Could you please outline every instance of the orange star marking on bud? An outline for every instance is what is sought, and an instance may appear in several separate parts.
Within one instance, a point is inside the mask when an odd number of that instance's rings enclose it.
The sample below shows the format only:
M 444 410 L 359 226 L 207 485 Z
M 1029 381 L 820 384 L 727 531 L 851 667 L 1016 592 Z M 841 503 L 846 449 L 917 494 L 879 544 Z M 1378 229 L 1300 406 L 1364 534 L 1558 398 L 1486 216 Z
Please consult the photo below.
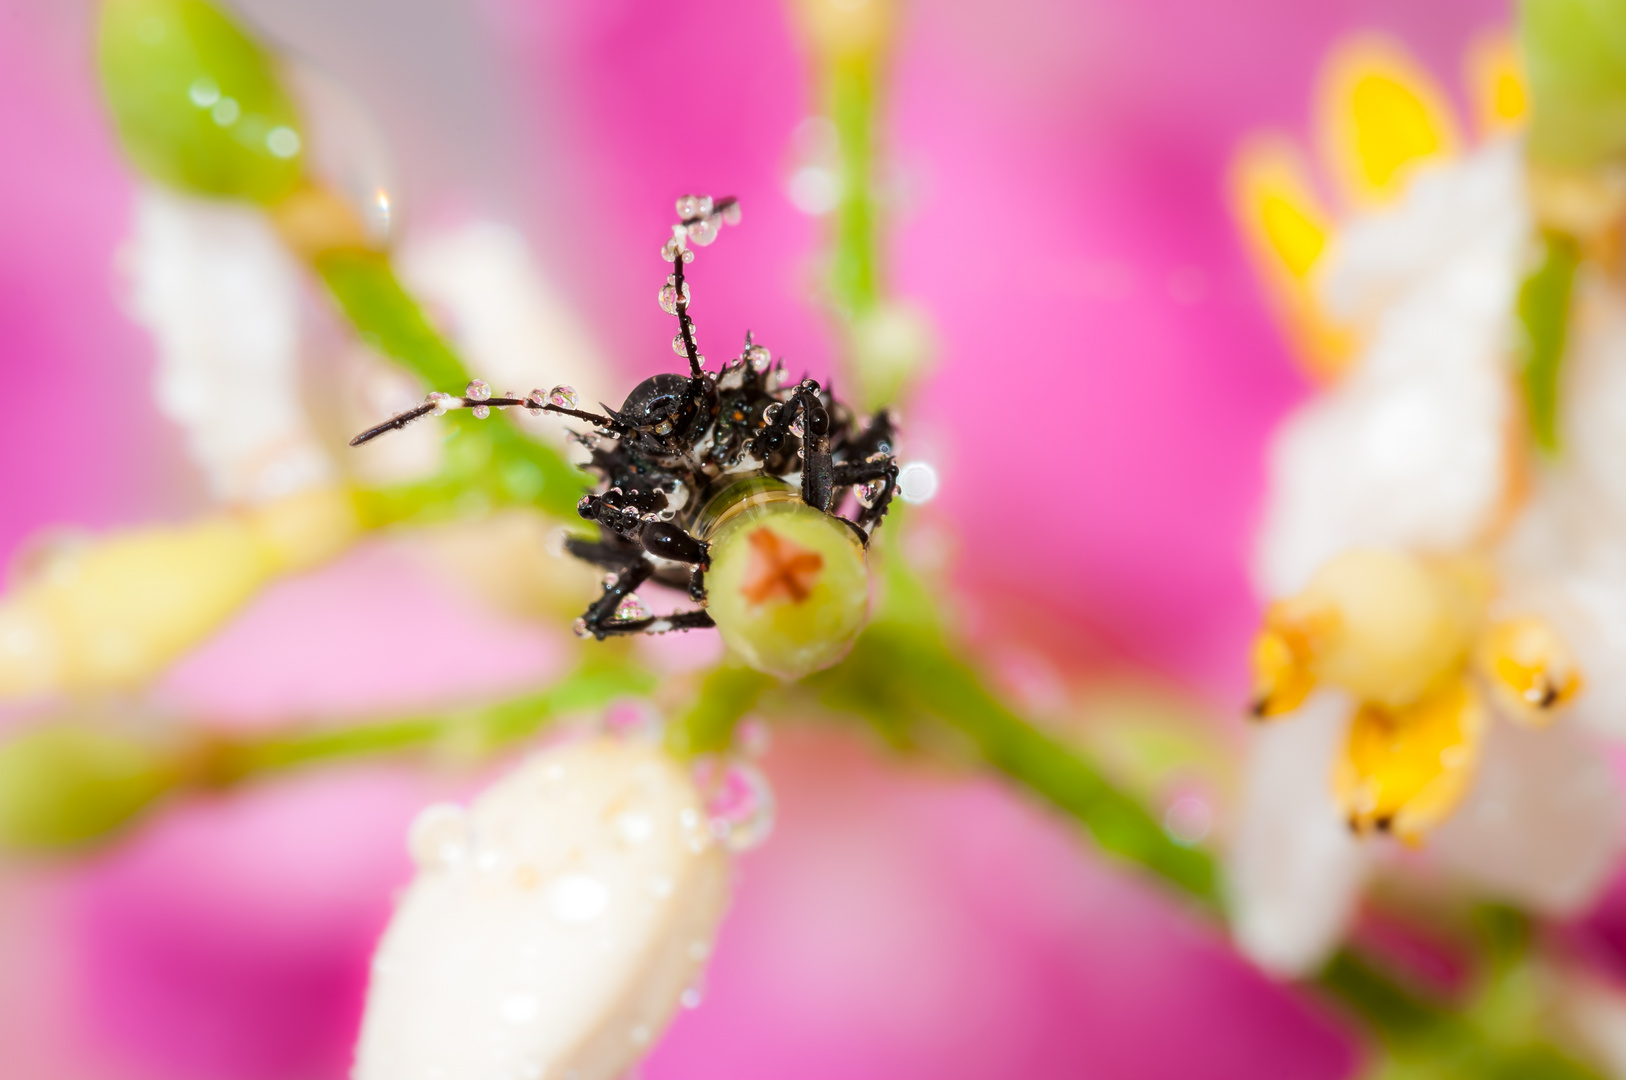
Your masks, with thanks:
M 751 606 L 760 605 L 781 595 L 799 604 L 808 599 L 824 567 L 824 557 L 817 552 L 790 542 L 768 527 L 760 527 L 747 536 L 750 546 L 750 562 L 740 591 Z

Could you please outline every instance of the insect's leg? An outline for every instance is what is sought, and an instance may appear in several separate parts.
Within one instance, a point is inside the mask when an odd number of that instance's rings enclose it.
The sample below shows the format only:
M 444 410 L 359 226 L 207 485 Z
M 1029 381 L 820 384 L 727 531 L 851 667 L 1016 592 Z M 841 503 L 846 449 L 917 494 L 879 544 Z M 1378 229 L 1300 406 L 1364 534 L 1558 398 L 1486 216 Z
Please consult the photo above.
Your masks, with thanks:
M 690 598 L 699 603 L 703 603 L 708 599 L 704 582 L 705 567 L 696 565 L 692 571 L 688 585 Z
M 895 418 L 890 410 L 882 409 L 875 413 L 862 433 L 845 445 L 845 456 L 851 461 L 862 461 L 877 453 L 892 454 L 896 445 L 895 430 Z
M 801 410 L 803 460 L 801 492 L 804 503 L 823 512 L 829 511 L 833 498 L 834 486 L 829 434 L 830 424 L 829 414 L 817 397 L 817 384 L 805 379 L 787 407 Z
M 653 564 L 646 558 L 640 556 L 638 560 L 616 571 L 616 579 L 613 584 L 607 584 L 601 597 L 590 606 L 580 620 L 582 632 L 589 633 L 600 640 L 612 633 L 625 632 L 614 628 L 618 625 L 644 621 L 640 620 L 615 620 L 615 614 L 622 600 L 650 578 L 654 570 Z
M 637 508 L 617 504 L 604 495 L 590 494 L 582 497 L 577 506 L 578 515 L 585 520 L 593 521 L 612 533 L 634 544 L 638 543 L 641 532 L 645 524 Z
M 868 534 L 885 514 L 895 493 L 898 467 L 894 458 L 887 456 L 879 460 L 840 464 L 834 467 L 834 483 L 839 487 L 868 483 L 875 480 L 884 480 L 882 488 L 859 515 L 857 524 Z
M 601 639 L 605 637 L 635 634 L 656 634 L 714 627 L 715 624 L 707 610 L 699 609 L 634 620 L 619 620 L 603 625 L 595 635 Z

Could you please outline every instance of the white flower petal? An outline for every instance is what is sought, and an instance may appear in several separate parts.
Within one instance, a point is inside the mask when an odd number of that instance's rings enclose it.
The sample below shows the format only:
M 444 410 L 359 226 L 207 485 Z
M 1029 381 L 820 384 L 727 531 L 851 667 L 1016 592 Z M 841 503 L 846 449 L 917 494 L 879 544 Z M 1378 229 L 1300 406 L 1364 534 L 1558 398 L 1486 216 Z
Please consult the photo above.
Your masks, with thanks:
M 299 393 L 300 272 L 259 210 L 148 187 L 137 193 L 135 235 L 126 254 L 134 316 L 151 330 L 159 346 L 156 397 L 161 410 L 186 431 L 189 453 L 204 472 L 214 496 L 230 502 L 259 502 L 295 493 L 331 479 L 332 464 L 310 426 Z
M 1229 876 L 1235 937 L 1241 949 L 1262 967 L 1285 976 L 1310 971 L 1334 949 L 1349 921 L 1369 864 L 1369 853 L 1352 834 L 1333 803 L 1330 786 L 1333 764 L 1347 727 L 1351 704 L 1339 695 L 1324 693 L 1312 697 L 1301 709 L 1258 730 L 1250 750 L 1238 831 L 1229 854 Z
M 449 316 L 451 337 L 465 353 L 469 369 L 500 392 L 509 388 L 521 392 L 563 384 L 575 387 L 586 404 L 602 400 L 618 405 L 625 393 L 615 394 L 604 377 L 608 367 L 577 318 L 543 278 L 523 238 L 514 230 L 489 222 L 475 222 L 461 227 L 428 234 L 404 247 L 398 261 L 404 281 Z M 561 433 L 557 421 L 547 420 L 537 430 Z M 650 301 L 653 307 L 657 282 L 652 279 Z
M 727 899 L 730 862 L 722 847 L 708 842 L 699 794 L 683 768 L 652 745 L 600 738 L 539 752 L 479 796 L 466 814 L 449 807 L 430 808 L 414 827 L 413 849 L 422 866 L 378 948 L 354 1080 L 542 1080 L 610 1080 L 625 1073 L 648 1049 L 699 972 Z
M 1346 377 L 1283 424 L 1270 455 L 1271 486 L 1256 564 L 1256 578 L 1266 595 L 1288 595 L 1302 588 L 1318 567 L 1340 552 L 1356 546 L 1395 546 L 1431 550 L 1458 549 L 1480 535 L 1500 506 L 1508 478 L 1507 431 L 1513 403 L 1506 358 L 1512 311 L 1528 227 L 1514 156 L 1498 145 L 1457 166 L 1430 171 L 1402 206 L 1357 222 L 1329 258 L 1328 289 L 1348 316 L 1366 321 L 1366 347 Z
M 1550 913 L 1571 913 L 1589 901 L 1606 880 L 1622 845 L 1622 798 L 1602 749 L 1588 733 L 1562 721 L 1547 730 L 1530 730 L 1501 719 L 1490 726 L 1479 771 L 1463 805 L 1430 837 L 1429 846 L 1440 863 L 1499 897 Z
M 1533 614 L 1548 618 L 1574 652 L 1584 681 L 1570 713 L 1578 723 L 1614 738 L 1626 738 L 1626 532 L 1617 529 L 1604 501 L 1592 486 L 1581 483 L 1573 474 L 1547 471 L 1497 556 L 1504 583 L 1496 614 L 1506 616 Z

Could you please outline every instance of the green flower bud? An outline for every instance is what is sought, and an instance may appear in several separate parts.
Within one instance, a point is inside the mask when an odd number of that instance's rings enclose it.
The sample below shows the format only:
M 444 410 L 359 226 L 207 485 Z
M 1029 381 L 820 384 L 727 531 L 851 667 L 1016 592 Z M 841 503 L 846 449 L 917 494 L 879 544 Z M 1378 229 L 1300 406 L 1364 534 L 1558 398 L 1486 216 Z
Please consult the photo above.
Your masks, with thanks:
M 274 202 L 288 195 L 301 181 L 303 138 L 299 118 L 270 57 L 232 19 L 206 0 L 103 0 L 98 37 L 98 65 L 106 97 L 123 147 L 138 168 L 160 181 L 196 193 Z
M 794 679 L 835 664 L 845 656 L 868 618 L 869 576 L 864 549 L 851 529 L 835 518 L 807 506 L 787 487 L 763 492 L 723 515 L 710 536 L 711 567 L 707 575 L 708 609 L 725 642 L 755 669 L 786 679 Z
M 128 822 L 170 787 L 176 777 L 163 756 L 151 745 L 86 727 L 63 725 L 35 729 L 0 747 L 0 847 L 16 850 L 43 851 L 82 845 L 99 839 Z
M 1532 157 L 1543 164 L 1583 169 L 1626 156 L 1626 0 L 1525 0 L 1520 6 L 1520 37 L 1525 59 L 1533 106 L 1529 145 Z

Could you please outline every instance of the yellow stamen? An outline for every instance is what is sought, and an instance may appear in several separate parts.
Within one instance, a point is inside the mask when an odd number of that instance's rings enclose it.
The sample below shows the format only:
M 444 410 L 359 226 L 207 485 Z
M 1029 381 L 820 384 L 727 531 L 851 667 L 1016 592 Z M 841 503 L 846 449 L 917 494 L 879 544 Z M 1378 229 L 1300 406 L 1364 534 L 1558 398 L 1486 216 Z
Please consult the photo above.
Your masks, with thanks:
M 1367 204 L 1388 201 L 1403 191 L 1416 164 L 1454 154 L 1459 141 L 1453 112 L 1432 77 L 1396 44 L 1383 38 L 1363 37 L 1339 46 L 1325 64 L 1320 97 L 1320 133 L 1329 168 L 1353 202 Z
M 1489 136 L 1521 128 L 1528 110 L 1528 99 L 1521 60 L 1512 37 L 1505 30 L 1482 34 L 1470 45 L 1465 64 L 1465 77 L 1478 128 L 1482 135 Z
M 1353 829 L 1358 832 L 1388 831 L 1409 844 L 1418 844 L 1426 831 L 1444 820 L 1462 798 L 1479 757 L 1485 724 L 1484 709 L 1468 682 L 1456 678 L 1407 708 L 1392 710 L 1368 703 L 1353 718 L 1344 754 L 1335 769 L 1334 792 Z
M 1458 565 L 1395 551 L 1355 549 L 1329 561 L 1285 610 L 1315 613 L 1318 624 L 1311 636 L 1315 651 L 1310 666 L 1318 679 L 1346 690 L 1359 699 L 1393 709 L 1408 706 L 1464 665 L 1483 602 L 1483 584 L 1473 572 Z
M 1281 605 L 1275 605 L 1266 616 L 1266 627 L 1255 639 L 1252 651 L 1252 663 L 1254 682 L 1251 713 L 1257 719 L 1273 719 L 1296 709 L 1315 687 L 1315 680 L 1311 667 L 1314 649 L 1310 634 L 1305 626 L 1296 623 Z
M 1532 727 L 1546 727 L 1580 691 L 1583 685 L 1579 666 L 1563 639 L 1547 621 L 1534 617 L 1518 617 L 1497 622 L 1485 631 L 1478 650 L 1478 664 L 1499 702 L 1513 719 Z
M 1311 279 L 1332 234 L 1332 222 L 1315 195 L 1302 157 L 1292 143 L 1280 137 L 1260 136 L 1245 143 L 1233 160 L 1229 176 L 1232 208 L 1254 260 L 1294 344 L 1313 374 L 1327 377 L 1340 371 L 1354 351 L 1348 334 L 1329 320 L 1317 302 Z

